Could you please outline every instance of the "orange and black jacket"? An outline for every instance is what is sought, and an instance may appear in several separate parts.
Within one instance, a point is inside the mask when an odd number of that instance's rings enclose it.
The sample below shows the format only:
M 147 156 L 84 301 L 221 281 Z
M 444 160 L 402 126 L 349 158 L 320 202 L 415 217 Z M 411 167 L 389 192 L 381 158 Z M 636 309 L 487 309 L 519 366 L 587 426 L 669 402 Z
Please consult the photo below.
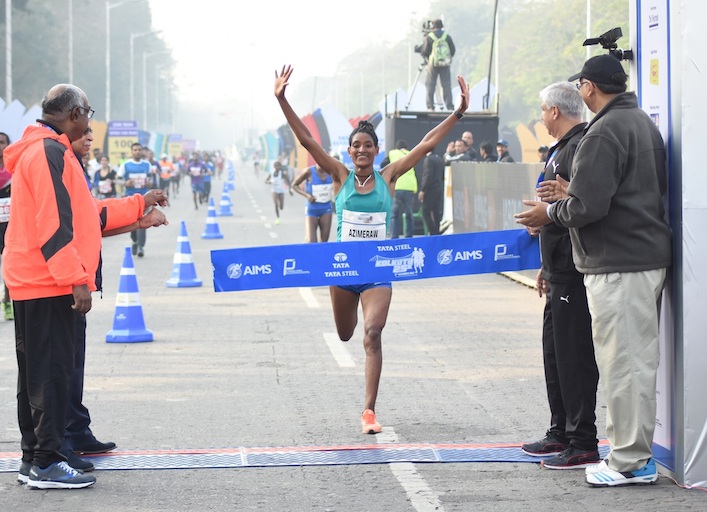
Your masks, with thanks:
M 21 139 L 6 148 L 4 154 L 6 169 L 13 173 L 12 200 L 3 256 L 2 273 L 12 299 L 17 301 L 71 295 L 75 286 L 86 284 L 92 292 L 96 289 L 95 281 L 101 246 L 102 214 L 106 230 L 130 224 L 140 218 L 144 209 L 144 201 L 141 195 L 129 200 L 96 201 L 91 194 L 80 164 L 71 148 L 69 138 L 41 122 L 26 129 Z

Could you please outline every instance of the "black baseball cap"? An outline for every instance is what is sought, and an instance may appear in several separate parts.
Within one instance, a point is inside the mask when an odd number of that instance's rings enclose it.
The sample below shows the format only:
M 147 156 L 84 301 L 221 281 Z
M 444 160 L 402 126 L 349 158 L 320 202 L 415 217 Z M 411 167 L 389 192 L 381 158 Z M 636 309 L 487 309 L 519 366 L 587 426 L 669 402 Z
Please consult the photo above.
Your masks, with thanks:
M 614 56 L 607 54 L 604 54 L 592 57 L 586 61 L 582 69 L 579 73 L 575 74 L 567 79 L 571 82 L 583 78 L 596 83 L 607 85 L 617 83 L 613 78 L 615 75 L 620 74 L 620 83 L 625 84 L 627 77 L 619 60 Z

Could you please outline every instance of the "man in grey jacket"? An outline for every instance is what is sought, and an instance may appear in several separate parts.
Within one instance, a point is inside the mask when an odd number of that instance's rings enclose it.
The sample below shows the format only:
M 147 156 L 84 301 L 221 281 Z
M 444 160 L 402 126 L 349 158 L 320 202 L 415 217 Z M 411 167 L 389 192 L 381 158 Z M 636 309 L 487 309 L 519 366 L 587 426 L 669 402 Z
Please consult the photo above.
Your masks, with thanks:
M 595 114 L 577 148 L 572 168 L 568 197 L 551 204 L 533 201 L 523 201 L 532 209 L 516 214 L 517 222 L 533 228 L 553 222 L 570 229 L 573 257 L 577 269 L 583 274 L 592 321 L 592 331 L 596 358 L 607 403 L 607 436 L 611 445 L 610 455 L 600 464 L 586 468 L 586 481 L 593 486 L 610 486 L 650 483 L 658 479 L 651 449 L 656 419 L 656 385 L 659 350 L 658 306 L 671 256 L 671 233 L 666 220 L 663 201 L 667 188 L 666 152 L 660 132 L 647 114 L 639 108 L 635 93 L 626 91 L 627 77 L 619 60 L 609 54 L 589 58 L 579 73 L 570 77 L 568 81 L 580 80 L 577 85 L 588 108 Z

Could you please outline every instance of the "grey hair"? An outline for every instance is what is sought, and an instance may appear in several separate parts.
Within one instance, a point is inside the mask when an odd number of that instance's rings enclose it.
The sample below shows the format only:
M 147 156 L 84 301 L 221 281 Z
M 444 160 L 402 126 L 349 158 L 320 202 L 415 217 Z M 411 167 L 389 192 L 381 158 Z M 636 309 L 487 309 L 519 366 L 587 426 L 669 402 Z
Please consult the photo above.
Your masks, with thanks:
M 85 93 L 79 88 L 69 84 L 58 84 L 51 88 L 47 93 L 42 102 L 41 106 L 43 115 L 47 115 L 57 117 L 66 117 L 61 114 L 66 114 L 76 107 L 84 107 L 84 103 Z
M 548 107 L 557 107 L 562 115 L 569 118 L 578 119 L 582 117 L 584 105 L 581 94 L 574 84 L 566 81 L 551 84 L 544 88 L 539 94 L 542 103 Z

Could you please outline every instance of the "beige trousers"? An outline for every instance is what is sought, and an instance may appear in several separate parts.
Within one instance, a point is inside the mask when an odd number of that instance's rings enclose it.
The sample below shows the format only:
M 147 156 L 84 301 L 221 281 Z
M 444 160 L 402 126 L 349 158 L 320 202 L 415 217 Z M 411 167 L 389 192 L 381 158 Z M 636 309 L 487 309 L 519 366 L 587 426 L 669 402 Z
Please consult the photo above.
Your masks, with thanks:
M 600 380 L 607 403 L 606 430 L 611 449 L 608 459 L 609 468 L 622 472 L 641 469 L 652 456 L 651 447 L 655 428 L 656 414 L 656 384 L 659 355 L 659 301 L 666 277 L 666 268 L 648 271 L 604 274 L 586 274 L 584 279 L 592 322 L 592 329 L 596 360 L 600 375 Z

